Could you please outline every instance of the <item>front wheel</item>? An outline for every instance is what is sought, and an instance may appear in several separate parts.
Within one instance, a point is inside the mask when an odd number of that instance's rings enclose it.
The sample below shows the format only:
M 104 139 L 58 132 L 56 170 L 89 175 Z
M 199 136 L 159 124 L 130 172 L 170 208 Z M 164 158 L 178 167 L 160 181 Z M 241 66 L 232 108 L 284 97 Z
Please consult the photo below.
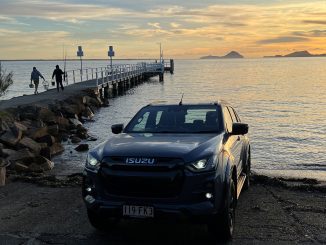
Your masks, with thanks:
M 234 229 L 235 218 L 236 196 L 236 187 L 233 179 L 231 178 L 226 195 L 225 207 L 224 208 L 222 212 L 219 216 L 214 218 L 212 222 L 208 224 L 208 229 L 213 238 L 217 238 L 216 236 L 220 236 L 218 238 L 220 238 L 224 240 L 228 240 L 232 239 L 232 237 Z

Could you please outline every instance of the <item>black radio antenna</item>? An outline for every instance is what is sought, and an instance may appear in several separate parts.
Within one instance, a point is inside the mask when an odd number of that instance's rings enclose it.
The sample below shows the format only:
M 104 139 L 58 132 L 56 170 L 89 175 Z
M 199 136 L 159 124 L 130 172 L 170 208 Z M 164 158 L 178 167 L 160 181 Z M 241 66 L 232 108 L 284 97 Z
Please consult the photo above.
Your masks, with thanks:
M 182 93 L 182 95 L 181 99 L 179 103 L 179 105 L 182 105 L 182 102 L 184 93 Z

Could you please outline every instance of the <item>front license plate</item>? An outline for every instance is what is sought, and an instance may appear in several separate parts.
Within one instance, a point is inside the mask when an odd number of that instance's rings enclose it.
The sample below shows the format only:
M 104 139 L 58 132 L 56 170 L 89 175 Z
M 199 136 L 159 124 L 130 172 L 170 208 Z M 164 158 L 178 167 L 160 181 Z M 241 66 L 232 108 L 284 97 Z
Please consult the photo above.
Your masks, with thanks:
M 154 217 L 154 209 L 153 207 L 143 206 L 125 205 L 123 207 L 123 216 L 136 217 Z

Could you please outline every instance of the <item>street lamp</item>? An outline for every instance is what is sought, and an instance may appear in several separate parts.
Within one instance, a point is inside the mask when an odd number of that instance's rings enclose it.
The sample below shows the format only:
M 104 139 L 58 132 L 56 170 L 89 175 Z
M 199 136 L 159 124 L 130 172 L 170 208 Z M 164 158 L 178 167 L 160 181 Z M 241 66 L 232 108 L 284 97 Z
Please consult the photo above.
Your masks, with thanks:
M 77 55 L 79 58 L 80 56 L 81 68 L 81 74 L 82 72 L 82 57 L 84 54 L 82 48 L 82 46 L 78 46 Z
M 111 73 L 112 71 L 112 57 L 115 56 L 115 51 L 113 50 L 113 46 L 109 46 L 108 55 L 110 57 L 110 61 Z

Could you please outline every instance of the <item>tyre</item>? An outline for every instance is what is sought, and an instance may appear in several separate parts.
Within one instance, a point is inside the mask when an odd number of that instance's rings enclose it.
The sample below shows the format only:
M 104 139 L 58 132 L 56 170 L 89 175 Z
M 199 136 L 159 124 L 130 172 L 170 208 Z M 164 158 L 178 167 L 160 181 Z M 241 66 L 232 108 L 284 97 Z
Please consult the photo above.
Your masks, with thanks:
M 221 239 L 225 241 L 232 239 L 232 237 L 234 229 L 235 218 L 236 198 L 236 187 L 233 179 L 231 178 L 226 194 L 225 206 L 223 209 L 222 213 L 218 216 L 213 219 L 208 225 L 208 230 L 209 232 L 212 236 L 214 240 L 217 239 Z
M 246 175 L 246 178 L 243 186 L 243 190 L 248 190 L 250 186 L 250 181 L 251 169 L 250 171 L 251 163 L 251 155 L 249 150 L 246 157 L 246 161 L 243 171 Z
M 117 224 L 119 220 L 114 218 L 110 218 L 106 216 L 100 215 L 88 209 L 87 212 L 88 217 L 89 221 L 93 227 L 100 231 L 106 231 L 111 229 L 115 227 Z

